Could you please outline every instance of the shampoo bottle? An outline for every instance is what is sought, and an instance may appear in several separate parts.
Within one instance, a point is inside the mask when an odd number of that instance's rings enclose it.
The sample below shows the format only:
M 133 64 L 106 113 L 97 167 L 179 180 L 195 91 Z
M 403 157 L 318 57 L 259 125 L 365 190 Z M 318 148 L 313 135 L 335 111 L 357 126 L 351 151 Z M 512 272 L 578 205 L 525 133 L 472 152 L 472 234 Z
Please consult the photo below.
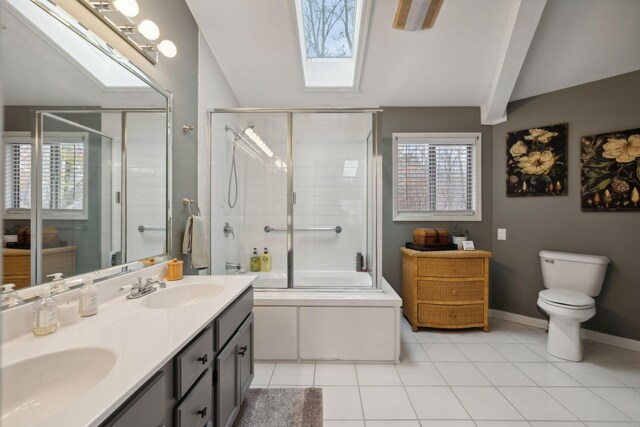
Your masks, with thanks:
M 80 294 L 79 313 L 81 317 L 86 317 L 91 316 L 97 314 L 98 310 L 98 305 L 97 290 L 93 283 L 93 278 L 87 277 L 84 281 L 84 286 L 80 289 Z
M 253 272 L 257 272 L 261 271 L 261 262 L 260 257 L 257 252 L 257 248 L 253 248 L 253 253 L 250 259 L 250 271 Z
M 261 256 L 260 258 L 261 264 L 261 271 L 264 272 L 270 272 L 271 270 L 271 254 L 268 253 L 268 249 L 264 247 L 264 252 Z
M 51 296 L 51 287 L 48 285 L 41 285 L 39 293 L 39 299 L 34 303 L 33 320 L 33 333 L 38 336 L 51 334 L 58 328 L 56 301 Z

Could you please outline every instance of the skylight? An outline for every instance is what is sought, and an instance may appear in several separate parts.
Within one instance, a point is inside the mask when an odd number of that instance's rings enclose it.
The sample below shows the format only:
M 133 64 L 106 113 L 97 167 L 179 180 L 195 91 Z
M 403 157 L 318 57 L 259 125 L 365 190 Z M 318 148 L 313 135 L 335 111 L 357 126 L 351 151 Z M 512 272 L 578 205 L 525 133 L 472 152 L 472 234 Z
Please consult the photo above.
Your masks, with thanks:
M 361 23 L 369 20 L 365 18 L 366 0 L 295 0 L 298 29 L 305 84 L 306 88 L 329 89 L 355 89 L 357 85 L 357 73 L 360 63 L 359 59 L 360 43 L 366 30 Z

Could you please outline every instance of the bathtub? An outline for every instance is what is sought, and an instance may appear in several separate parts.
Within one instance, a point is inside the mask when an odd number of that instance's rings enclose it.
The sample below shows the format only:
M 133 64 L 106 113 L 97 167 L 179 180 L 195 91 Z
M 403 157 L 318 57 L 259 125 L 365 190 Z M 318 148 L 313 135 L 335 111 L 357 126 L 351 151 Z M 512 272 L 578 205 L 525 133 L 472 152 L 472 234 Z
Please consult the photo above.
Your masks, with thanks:
M 381 290 L 371 289 L 371 276 L 367 273 L 347 272 L 301 272 L 295 277 L 300 280 L 294 289 L 263 289 L 264 286 L 276 284 L 286 287 L 286 276 L 278 273 L 261 273 L 254 284 L 256 291 L 254 295 L 254 316 L 255 361 L 310 361 L 371 362 L 398 362 L 400 355 L 400 321 L 402 300 L 383 278 Z

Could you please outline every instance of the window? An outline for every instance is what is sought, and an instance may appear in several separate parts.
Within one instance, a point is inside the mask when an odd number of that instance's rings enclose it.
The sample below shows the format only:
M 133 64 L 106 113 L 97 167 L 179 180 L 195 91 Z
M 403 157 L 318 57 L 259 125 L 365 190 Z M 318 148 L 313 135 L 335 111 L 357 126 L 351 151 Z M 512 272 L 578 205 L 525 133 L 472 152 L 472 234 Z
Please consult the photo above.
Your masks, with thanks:
M 394 221 L 454 220 L 459 221 L 481 221 L 481 199 L 480 195 L 481 181 L 481 135 L 477 133 L 459 133 L 455 134 L 435 133 L 393 133 L 393 149 Z
M 297 19 L 298 31 L 305 86 L 307 88 L 317 90 L 353 90 L 357 88 L 364 47 L 370 10 L 370 0 L 294 0 Z
M 67 133 L 46 133 L 42 150 L 42 200 L 43 216 L 47 219 L 55 218 L 64 219 L 86 219 L 86 163 L 85 159 L 87 134 Z M 7 217 L 21 218 L 30 217 L 31 201 L 32 151 L 31 138 L 25 134 L 6 134 L 5 140 L 5 205 Z

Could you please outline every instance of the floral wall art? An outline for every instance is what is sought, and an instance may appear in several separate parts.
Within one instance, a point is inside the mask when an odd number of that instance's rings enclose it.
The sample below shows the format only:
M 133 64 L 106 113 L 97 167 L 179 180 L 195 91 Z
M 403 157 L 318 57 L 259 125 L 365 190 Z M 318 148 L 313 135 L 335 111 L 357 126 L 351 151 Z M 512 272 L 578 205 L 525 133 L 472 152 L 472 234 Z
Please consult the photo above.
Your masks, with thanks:
M 566 157 L 568 124 L 560 124 L 507 133 L 507 196 L 514 197 L 550 195 L 567 195 L 567 164 Z
M 583 211 L 640 211 L 640 129 L 628 130 L 590 136 L 581 137 L 581 198 Z

